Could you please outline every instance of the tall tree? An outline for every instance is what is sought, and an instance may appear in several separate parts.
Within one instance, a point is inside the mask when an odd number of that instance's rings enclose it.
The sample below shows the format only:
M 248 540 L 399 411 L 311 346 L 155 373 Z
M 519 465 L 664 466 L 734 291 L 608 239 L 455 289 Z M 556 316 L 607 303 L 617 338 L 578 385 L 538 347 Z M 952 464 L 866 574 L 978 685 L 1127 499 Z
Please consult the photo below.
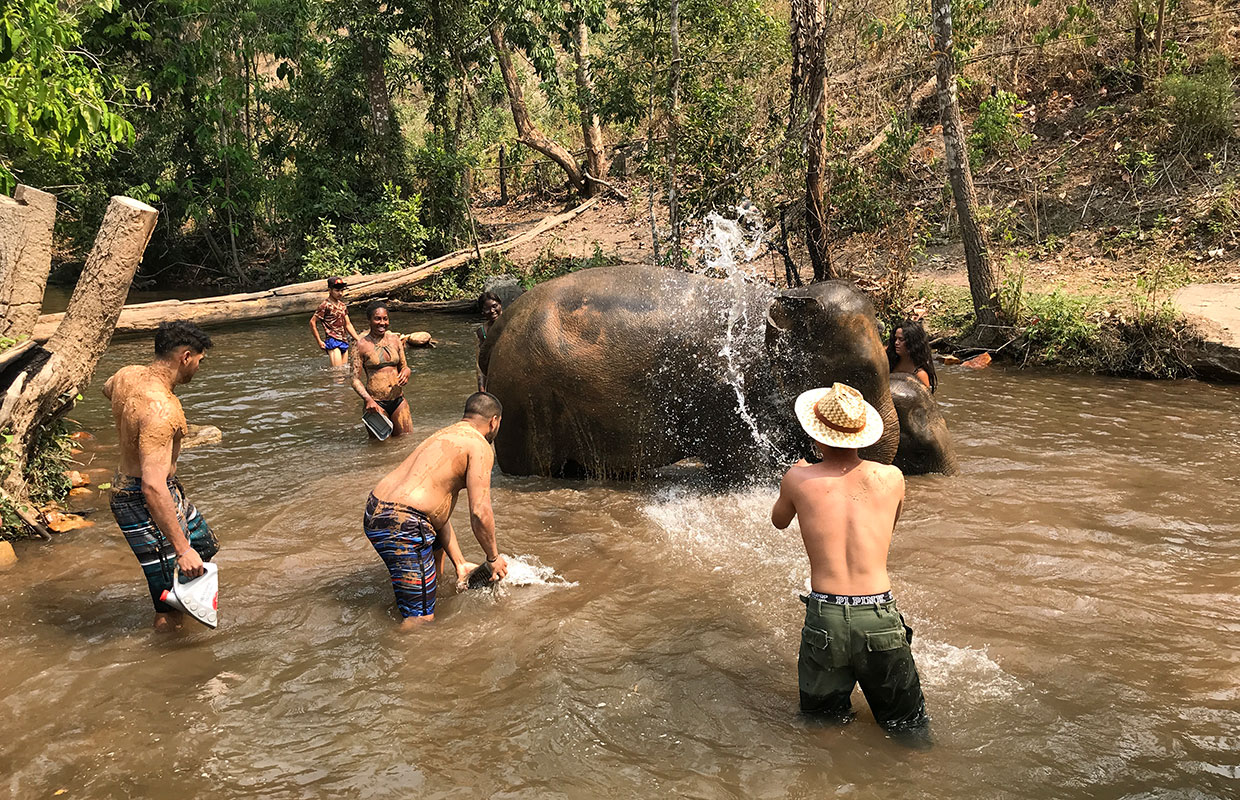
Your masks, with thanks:
M 996 337 L 999 320 L 996 273 L 990 259 L 986 239 L 978 220 L 978 202 L 970 167 L 967 145 L 959 108 L 955 70 L 955 55 L 952 31 L 952 0 L 933 0 L 933 20 L 937 66 L 938 99 L 949 181 L 951 185 L 960 226 L 972 299 L 977 323 L 977 339 L 987 341 Z
M 588 28 L 584 15 L 579 15 L 573 26 L 573 50 L 576 67 L 575 72 L 578 105 L 585 149 L 586 164 L 590 179 L 606 179 L 610 164 L 606 154 L 599 117 L 596 108 L 594 81 L 590 63 Z M 592 194 L 598 187 L 592 187 Z
M 672 266 L 678 269 L 683 266 L 683 253 L 681 241 L 681 223 L 678 192 L 679 172 L 678 166 L 679 154 L 680 97 L 682 65 L 680 46 L 680 11 L 679 0 L 670 0 L 669 17 L 669 42 L 671 53 L 671 60 L 669 73 L 668 108 L 668 206 L 671 231 L 670 253 Z
M 128 93 L 117 79 L 102 72 L 95 56 L 85 50 L 78 18 L 88 19 L 111 9 L 109 0 L 89 0 L 63 8 L 54 0 L 27 0 L 5 3 L 0 10 L 0 192 L 11 193 L 16 186 L 12 158 L 18 153 L 62 163 L 75 159 L 85 151 L 107 156 L 118 142 L 133 142 L 134 127 L 117 112 Z M 135 93 L 139 100 L 149 99 L 144 84 Z
M 793 0 L 790 31 L 793 54 L 791 89 L 794 125 L 799 116 L 798 110 L 804 105 L 806 116 L 805 147 L 807 159 L 805 203 L 806 243 L 816 282 L 838 277 L 832 267 L 829 248 L 829 229 L 830 207 L 827 195 L 827 29 L 830 10 L 825 0 Z
M 563 170 L 573 188 L 583 196 L 590 192 L 582 171 L 572 154 L 560 144 L 546 136 L 534 122 L 529 112 L 520 78 L 512 61 L 512 54 L 505 42 L 504 32 L 498 22 L 491 24 L 490 34 L 507 92 L 513 119 L 521 143 L 547 156 Z

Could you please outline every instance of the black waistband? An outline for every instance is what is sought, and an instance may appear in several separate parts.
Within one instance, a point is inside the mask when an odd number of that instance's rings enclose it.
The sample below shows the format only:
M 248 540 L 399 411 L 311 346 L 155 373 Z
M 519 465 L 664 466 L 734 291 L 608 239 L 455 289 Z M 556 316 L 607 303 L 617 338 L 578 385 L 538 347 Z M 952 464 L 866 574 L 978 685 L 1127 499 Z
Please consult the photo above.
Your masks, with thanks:
M 808 595 L 801 595 L 802 601 L 808 603 L 810 599 L 825 603 L 846 606 L 876 605 L 894 602 L 893 593 L 889 590 L 883 593 L 868 595 L 838 595 L 830 593 L 822 593 L 813 591 Z

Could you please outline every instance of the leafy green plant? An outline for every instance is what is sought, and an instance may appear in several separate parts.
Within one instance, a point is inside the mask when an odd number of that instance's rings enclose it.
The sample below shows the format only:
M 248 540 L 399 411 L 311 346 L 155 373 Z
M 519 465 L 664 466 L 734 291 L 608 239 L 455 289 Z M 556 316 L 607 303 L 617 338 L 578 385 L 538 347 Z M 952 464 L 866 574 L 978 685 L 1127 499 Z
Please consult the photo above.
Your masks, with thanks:
M 1195 144 L 1220 140 L 1230 135 L 1235 121 L 1233 84 L 1227 61 L 1221 54 L 1215 52 L 1197 75 L 1171 74 L 1162 83 L 1163 92 L 1172 100 L 1170 115 L 1182 143 Z
M 1021 130 L 1021 114 L 1014 110 L 1020 100 L 1015 94 L 1001 90 L 982 101 L 968 138 L 971 162 L 978 167 L 988 159 L 1015 150 L 1025 150 L 1030 142 L 1030 136 Z
M 328 220 L 321 220 L 318 230 L 307 237 L 307 250 L 300 275 L 304 281 L 339 275 L 391 271 L 414 265 L 421 260 L 430 233 L 421 222 L 421 196 L 402 197 L 400 188 L 388 182 L 380 200 L 362 212 L 365 222 L 354 222 L 342 238 L 335 224 Z

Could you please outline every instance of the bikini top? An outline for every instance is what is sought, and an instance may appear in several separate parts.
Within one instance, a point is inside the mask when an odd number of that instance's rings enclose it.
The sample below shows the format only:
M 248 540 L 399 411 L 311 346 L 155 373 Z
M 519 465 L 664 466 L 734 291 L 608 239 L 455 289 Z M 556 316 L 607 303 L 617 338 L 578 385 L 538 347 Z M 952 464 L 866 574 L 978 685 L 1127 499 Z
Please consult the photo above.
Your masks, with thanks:
M 400 363 L 399 350 L 394 357 L 390 346 L 386 342 L 386 336 L 384 342 L 374 346 L 373 355 L 376 361 L 370 361 L 369 358 L 363 360 L 363 366 L 368 373 L 373 372 L 386 367 L 400 367 Z

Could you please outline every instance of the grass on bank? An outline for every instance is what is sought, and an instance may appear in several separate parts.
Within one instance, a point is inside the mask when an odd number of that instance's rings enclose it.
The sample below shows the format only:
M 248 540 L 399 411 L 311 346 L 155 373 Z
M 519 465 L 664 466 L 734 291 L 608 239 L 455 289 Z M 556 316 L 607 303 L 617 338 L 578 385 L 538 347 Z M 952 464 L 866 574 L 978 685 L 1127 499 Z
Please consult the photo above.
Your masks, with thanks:
M 1183 283 L 1183 274 L 1160 261 L 1140 275 L 1129 293 L 1077 295 L 1061 288 L 1039 293 L 1026 288 L 1023 268 L 1008 271 L 999 290 L 1000 305 L 1008 323 L 995 356 L 1022 366 L 1046 366 L 1108 375 L 1153 378 L 1193 378 L 1190 354 L 1201 338 L 1170 300 L 1170 293 Z M 893 319 L 910 306 L 926 308 L 925 323 L 932 338 L 940 338 L 947 344 L 968 337 L 975 322 L 969 289 L 925 282 L 916 286 L 898 308 L 879 312 Z
M 67 472 L 71 465 L 73 443 L 65 420 L 58 420 L 39 432 L 25 469 L 25 478 L 30 494 L 30 502 L 35 508 L 65 501 L 72 487 Z M 16 509 L 5 499 L 0 498 L 0 540 L 12 540 L 29 537 L 30 532 L 18 517 Z M 7 450 L 0 450 L 0 474 L 6 473 L 10 467 Z M 12 435 L 8 430 L 0 434 L 6 445 L 12 441 Z
M 416 290 L 421 300 L 441 300 L 474 299 L 482 292 L 488 279 L 500 275 L 514 276 L 527 291 L 537 284 L 578 270 L 614 265 L 620 262 L 619 256 L 604 253 L 600 245 L 596 243 L 591 256 L 562 256 L 554 254 L 554 238 L 544 248 L 533 262 L 519 266 L 503 253 L 491 252 L 484 253 L 481 260 L 476 258 L 457 268 L 439 273 Z

